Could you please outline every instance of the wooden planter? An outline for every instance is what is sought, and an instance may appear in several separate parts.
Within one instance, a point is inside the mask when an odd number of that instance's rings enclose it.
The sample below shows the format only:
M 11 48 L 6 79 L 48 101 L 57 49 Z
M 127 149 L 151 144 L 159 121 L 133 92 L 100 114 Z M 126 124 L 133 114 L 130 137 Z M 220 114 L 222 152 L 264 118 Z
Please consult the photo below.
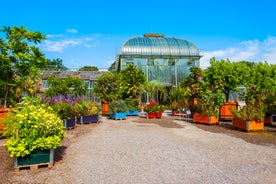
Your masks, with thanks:
M 76 123 L 75 117 L 74 119 L 70 119 L 64 120 L 64 125 L 66 129 L 71 129 L 75 127 Z
M 147 115 L 147 119 L 157 118 L 161 119 L 162 117 L 162 112 L 148 112 Z
M 220 109 L 220 119 L 223 120 L 232 120 L 233 118 L 233 112 L 232 114 L 231 109 L 236 110 L 237 108 L 237 102 L 225 102 Z
M 127 116 L 138 116 L 138 112 L 139 114 L 138 110 L 130 111 L 129 109 L 126 113 Z
M 82 124 L 85 123 L 96 123 L 100 120 L 99 119 L 98 115 L 93 115 L 89 116 L 84 116 L 78 117 L 77 122 Z
M 13 109 L 11 108 L 0 108 L 0 118 L 4 118 L 5 114 Z M 1 120 L 0 121 L 0 130 L 3 130 L 3 124 L 1 123 L 5 123 Z
M 116 112 L 118 113 L 110 114 L 110 118 L 113 119 L 117 120 L 120 119 L 118 120 L 122 119 L 126 119 L 126 113 L 124 112 Z
M 22 168 L 28 168 L 30 169 L 39 167 L 39 166 L 43 167 L 47 166 L 48 167 L 52 167 L 54 163 L 54 149 L 47 149 L 45 150 L 38 150 L 34 151 L 29 155 L 22 157 L 16 157 L 14 163 L 14 167 L 16 171 L 18 171 Z
M 217 116 L 206 116 L 195 113 L 193 117 L 193 122 L 197 123 L 210 124 L 208 125 L 214 124 L 218 124 L 219 121 Z
M 247 131 L 245 132 L 254 131 L 264 131 L 264 122 L 262 121 L 249 121 L 233 118 L 233 119 L 232 123 L 233 127 L 241 129 Z
M 104 115 L 108 115 L 109 113 L 109 104 L 106 102 L 102 102 L 101 106 L 102 108 L 102 114 Z

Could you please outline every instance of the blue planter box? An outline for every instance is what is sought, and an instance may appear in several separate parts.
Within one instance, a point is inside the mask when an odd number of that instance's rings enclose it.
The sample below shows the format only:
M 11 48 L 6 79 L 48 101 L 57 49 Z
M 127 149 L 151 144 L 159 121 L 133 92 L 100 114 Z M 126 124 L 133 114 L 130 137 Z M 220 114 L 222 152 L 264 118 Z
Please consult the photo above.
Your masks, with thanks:
M 100 120 L 99 119 L 98 115 L 92 115 L 90 116 L 82 116 L 78 118 L 78 122 L 81 123 L 96 123 Z
M 127 116 L 138 116 L 138 110 L 130 111 L 129 109 L 126 113 Z
M 49 163 L 53 164 L 54 160 L 54 149 L 48 149 L 44 150 L 38 150 L 34 151 L 29 155 L 22 157 L 16 157 L 14 164 L 14 166 L 30 165 L 32 164 Z
M 120 113 L 110 114 L 110 118 L 113 119 L 117 119 L 115 120 L 120 119 L 126 119 L 126 112 L 118 112 Z
M 64 125 L 66 129 L 72 128 L 75 127 L 76 123 L 76 120 L 74 119 L 66 119 L 68 120 L 64 120 Z

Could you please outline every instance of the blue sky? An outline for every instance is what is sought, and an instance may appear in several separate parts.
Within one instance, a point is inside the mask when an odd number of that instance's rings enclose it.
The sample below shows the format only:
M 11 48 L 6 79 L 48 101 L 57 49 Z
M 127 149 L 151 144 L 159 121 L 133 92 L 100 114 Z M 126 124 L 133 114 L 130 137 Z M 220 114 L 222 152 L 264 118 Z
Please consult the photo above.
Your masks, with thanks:
M 99 0 L 95 1 L 83 0 L 69 0 L 65 1 L 51 0 L 15 0 L 1 2 L 0 26 L 23 26 L 32 31 L 39 31 L 47 36 L 47 40 L 43 41 L 39 46 L 48 59 L 61 58 L 65 66 L 72 68 L 77 68 L 88 65 L 106 69 L 116 58 L 116 54 L 118 54 L 123 43 L 129 38 L 142 35 L 149 32 L 161 33 L 167 36 L 185 39 L 194 43 L 200 50 L 202 56 L 201 63 L 201 67 L 206 68 L 211 57 L 215 57 L 218 59 L 224 59 L 228 58 L 232 61 L 238 61 L 242 60 L 253 61 L 267 61 L 276 65 L 276 15 L 275 11 L 276 5 L 276 1 L 272 0 L 220 0 L 192 0 L 188 1 L 184 0 L 157 1 L 143 0 L 136 1 L 124 0 L 110 1 L 112 0 Z

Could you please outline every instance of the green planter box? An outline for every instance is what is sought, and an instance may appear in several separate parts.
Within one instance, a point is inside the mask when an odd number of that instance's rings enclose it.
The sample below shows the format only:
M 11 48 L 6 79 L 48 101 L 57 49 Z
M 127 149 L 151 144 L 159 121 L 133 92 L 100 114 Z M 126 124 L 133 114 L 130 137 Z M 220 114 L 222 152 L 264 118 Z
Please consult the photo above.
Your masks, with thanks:
M 48 149 L 46 150 L 37 150 L 33 152 L 29 155 L 22 157 L 16 157 L 14 164 L 14 166 L 30 165 L 33 164 L 48 163 L 52 163 L 53 165 L 54 159 L 54 149 Z

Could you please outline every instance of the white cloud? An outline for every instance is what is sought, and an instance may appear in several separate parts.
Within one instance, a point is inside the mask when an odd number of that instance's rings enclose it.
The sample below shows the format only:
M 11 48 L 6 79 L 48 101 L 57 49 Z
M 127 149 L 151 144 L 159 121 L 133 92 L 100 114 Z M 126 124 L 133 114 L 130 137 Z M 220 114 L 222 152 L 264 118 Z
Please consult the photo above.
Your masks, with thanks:
M 63 37 L 63 34 L 47 34 L 47 38 L 56 38 Z
M 96 34 L 84 37 L 66 39 L 65 40 L 64 35 L 60 34 L 61 35 L 52 35 L 48 36 L 48 40 L 43 41 L 42 45 L 41 43 L 41 47 L 44 51 L 51 52 L 62 52 L 67 48 L 78 46 L 80 46 L 88 48 L 93 48 L 97 47 L 97 38 L 98 38 L 102 35 Z M 62 37 L 62 39 L 59 38 Z
M 79 45 L 82 43 L 80 41 L 70 40 L 53 41 L 50 41 L 46 40 L 44 45 L 44 49 L 47 51 L 52 52 L 62 52 L 65 48 Z
M 75 29 L 70 28 L 66 30 L 66 32 L 76 34 L 74 33 L 78 33 L 79 32 Z
M 209 60 L 210 62 L 210 58 L 214 57 L 219 60 L 222 59 L 227 59 L 227 58 L 231 61 L 253 61 L 251 62 L 266 61 L 272 64 L 276 64 L 276 37 L 271 36 L 266 39 L 262 41 L 258 40 L 253 40 L 242 42 L 241 42 L 235 46 L 229 48 L 217 50 L 209 51 L 205 51 L 201 52 L 202 57 L 200 61 L 200 65 L 202 68 L 206 68 L 210 65 Z

